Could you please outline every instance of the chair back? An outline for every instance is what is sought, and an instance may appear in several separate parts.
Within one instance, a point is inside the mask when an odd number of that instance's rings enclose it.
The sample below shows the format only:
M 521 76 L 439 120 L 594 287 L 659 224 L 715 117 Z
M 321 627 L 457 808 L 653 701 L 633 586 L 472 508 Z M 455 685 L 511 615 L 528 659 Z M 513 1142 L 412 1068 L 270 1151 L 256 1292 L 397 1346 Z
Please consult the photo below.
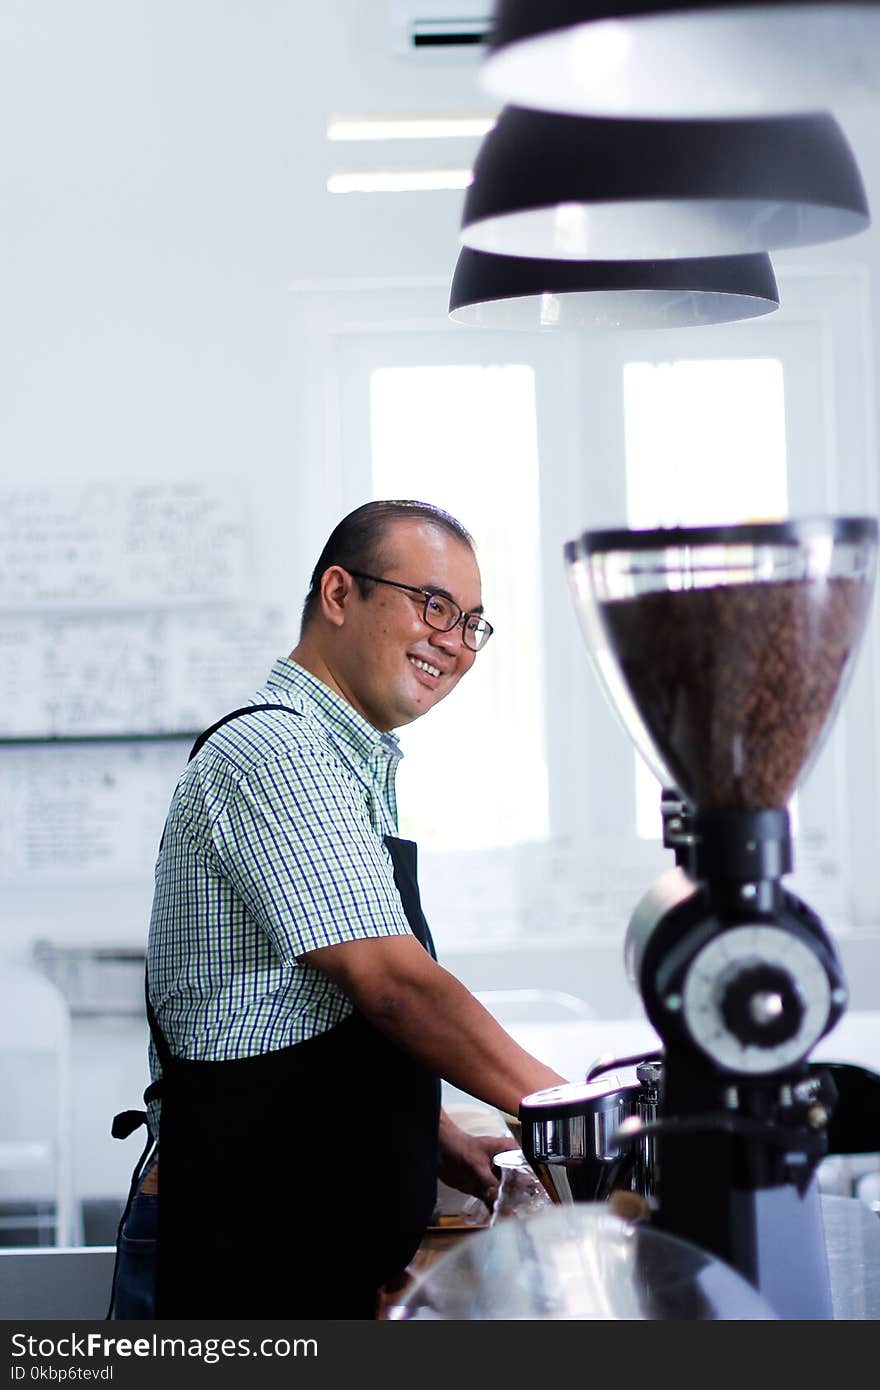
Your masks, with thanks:
M 71 1026 L 69 1009 L 61 992 L 35 968 L 17 964 L 0 965 L 0 1201 L 7 1210 L 0 1212 L 0 1241 L 4 1230 L 37 1228 L 51 1232 L 53 1245 L 74 1246 L 81 1233 L 73 1196 L 73 1174 Z

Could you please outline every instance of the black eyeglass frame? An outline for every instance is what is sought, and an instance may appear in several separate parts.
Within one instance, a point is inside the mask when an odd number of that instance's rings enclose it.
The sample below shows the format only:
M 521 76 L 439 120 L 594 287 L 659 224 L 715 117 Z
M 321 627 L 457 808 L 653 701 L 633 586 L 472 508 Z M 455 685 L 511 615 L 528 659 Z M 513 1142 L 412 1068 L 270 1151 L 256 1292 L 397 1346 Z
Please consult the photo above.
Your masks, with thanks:
M 354 577 L 377 583 L 381 583 L 422 596 L 424 600 L 423 621 L 435 631 L 452 632 L 461 622 L 462 626 L 462 640 L 465 646 L 476 653 L 483 649 L 488 642 L 494 630 L 492 624 L 480 613 L 462 610 L 447 594 L 391 580 L 351 569 L 346 568 L 348 573 Z M 440 627 L 428 617 L 428 603 L 435 598 L 442 599 L 458 612 L 458 617 L 446 627 Z M 468 631 L 466 622 L 470 618 L 482 624 L 486 634 L 479 646 L 473 646 L 468 640 Z

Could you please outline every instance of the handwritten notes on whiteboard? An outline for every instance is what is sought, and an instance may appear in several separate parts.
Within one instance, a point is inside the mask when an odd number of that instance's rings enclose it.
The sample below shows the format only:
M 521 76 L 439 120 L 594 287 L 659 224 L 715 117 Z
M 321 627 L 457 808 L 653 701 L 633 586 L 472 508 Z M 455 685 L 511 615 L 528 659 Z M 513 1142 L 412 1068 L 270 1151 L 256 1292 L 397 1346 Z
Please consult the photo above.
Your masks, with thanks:
M 0 759 L 0 802 L 4 807 L 4 828 L 0 840 L 0 880 L 61 881 L 146 879 L 151 875 L 171 794 L 188 755 L 189 745 L 184 741 L 158 745 L 86 746 L 43 746 L 32 749 L 5 748 Z
M 21 487 L 0 491 L 0 608 L 16 610 L 65 606 L 109 607 L 193 603 L 240 599 L 246 591 L 250 556 L 250 528 L 241 490 L 223 485 L 209 487 L 204 484 L 144 484 L 97 482 L 91 484 Z
M 126 613 L 0 615 L 0 738 L 88 736 L 167 733 L 200 729 L 244 701 L 262 684 L 274 659 L 292 649 L 296 635 L 291 617 L 276 608 L 225 605 L 180 614 L 160 609 Z
M 159 744 L 122 743 L 101 745 L 51 744 L 0 748 L 0 803 L 5 809 L 0 835 L 0 879 L 92 880 L 136 878 L 151 874 L 171 792 L 188 754 L 191 734 L 247 701 L 265 681 L 274 658 L 290 651 L 289 622 L 278 609 L 229 609 L 189 618 L 165 613 L 83 617 L 0 618 L 0 738 L 186 732 L 188 737 Z
M 0 492 L 0 740 L 11 740 L 0 751 L 0 878 L 96 879 L 150 875 L 171 791 L 188 752 L 188 736 L 245 702 L 263 684 L 275 657 L 288 653 L 296 640 L 298 614 L 250 601 L 253 573 L 251 522 L 243 491 L 206 483 L 141 485 L 103 480 L 89 484 L 18 487 Z M 132 743 L 15 745 L 17 739 L 72 739 L 134 735 Z M 138 735 L 171 735 L 169 743 L 137 743 Z

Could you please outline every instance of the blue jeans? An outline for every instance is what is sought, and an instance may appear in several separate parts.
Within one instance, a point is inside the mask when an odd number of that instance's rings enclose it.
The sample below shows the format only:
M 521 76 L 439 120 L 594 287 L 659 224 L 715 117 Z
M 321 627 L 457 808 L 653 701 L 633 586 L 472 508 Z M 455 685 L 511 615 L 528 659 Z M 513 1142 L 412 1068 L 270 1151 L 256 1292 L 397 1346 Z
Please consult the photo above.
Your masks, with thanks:
M 134 1198 L 119 1241 L 116 1270 L 116 1283 L 112 1317 L 117 1320 L 155 1320 L 155 1298 L 157 1259 L 158 1193 L 144 1193 L 139 1190 Z

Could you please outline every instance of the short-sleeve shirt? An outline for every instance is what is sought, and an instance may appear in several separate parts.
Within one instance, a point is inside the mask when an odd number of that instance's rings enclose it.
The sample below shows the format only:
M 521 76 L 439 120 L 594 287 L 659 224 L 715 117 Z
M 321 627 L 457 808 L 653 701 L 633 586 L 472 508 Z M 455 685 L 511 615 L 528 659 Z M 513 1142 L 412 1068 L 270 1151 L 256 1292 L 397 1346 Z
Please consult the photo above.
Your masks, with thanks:
M 401 754 L 395 736 L 379 732 L 344 699 L 290 659 L 279 659 L 250 704 L 281 703 L 291 710 L 257 711 L 229 722 L 212 735 L 181 775 L 171 802 L 158 857 L 147 957 L 151 1002 L 172 1054 L 195 1060 L 229 1060 L 277 1050 L 321 1034 L 352 1013 L 351 1003 L 328 977 L 301 959 L 309 951 L 351 940 L 410 934 L 383 836 L 397 834 L 395 775 Z M 161 1074 L 151 1042 L 151 1075 Z

